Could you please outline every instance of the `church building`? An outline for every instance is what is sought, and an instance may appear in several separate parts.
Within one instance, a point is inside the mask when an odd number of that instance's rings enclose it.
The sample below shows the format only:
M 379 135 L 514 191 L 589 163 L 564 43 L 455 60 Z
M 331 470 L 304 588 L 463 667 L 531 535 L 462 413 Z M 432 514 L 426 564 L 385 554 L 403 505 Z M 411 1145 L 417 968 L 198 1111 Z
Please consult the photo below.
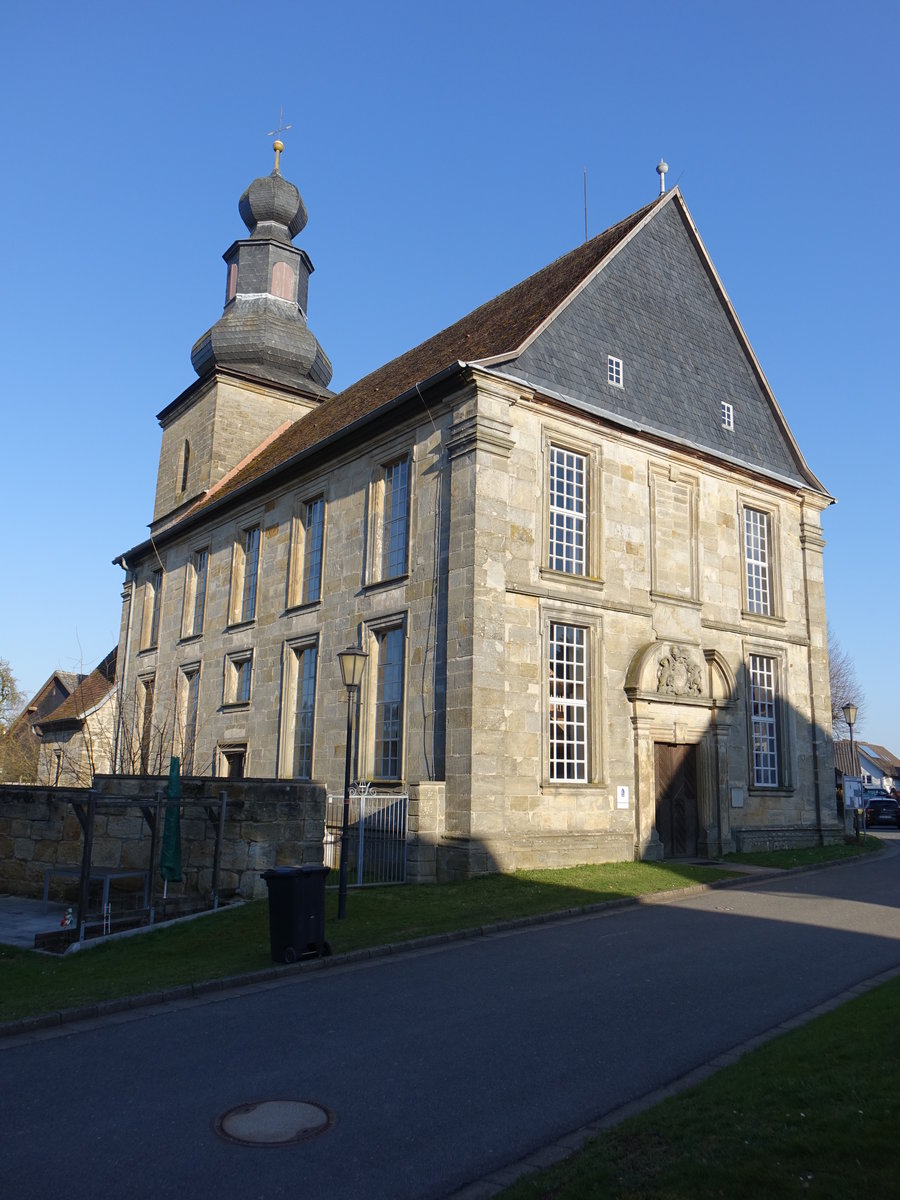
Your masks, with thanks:
M 294 242 L 308 221 L 301 195 L 281 174 L 277 141 L 275 169 L 249 186 L 238 203 L 248 234 L 225 251 L 225 311 L 191 350 L 197 379 L 158 414 L 163 436 L 150 536 L 116 559 L 126 571 L 118 657 L 120 769 L 153 774 L 178 754 L 185 774 L 323 781 L 331 793 L 343 791 L 347 703 L 336 654 L 352 644 L 369 655 L 353 713 L 352 776 L 416 798 L 438 878 L 525 866 L 692 856 L 837 839 L 820 514 L 833 500 L 803 458 L 676 186 L 628 217 L 340 393 L 330 391 L 331 363 L 306 319 L 312 262 Z

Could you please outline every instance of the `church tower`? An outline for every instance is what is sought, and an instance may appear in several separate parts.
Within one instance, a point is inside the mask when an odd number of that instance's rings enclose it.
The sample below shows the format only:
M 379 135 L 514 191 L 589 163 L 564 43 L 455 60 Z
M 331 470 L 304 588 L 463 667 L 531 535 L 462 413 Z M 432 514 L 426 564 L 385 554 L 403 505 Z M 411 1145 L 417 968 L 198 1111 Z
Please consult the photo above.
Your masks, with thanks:
M 256 446 L 330 396 L 331 364 L 306 321 L 309 279 L 314 267 L 305 251 L 292 244 L 307 222 L 307 212 L 297 187 L 281 176 L 280 159 L 284 144 L 276 140 L 273 172 L 252 182 L 239 199 L 239 211 L 250 235 L 233 243 L 225 253 L 226 283 L 224 314 L 195 343 L 190 357 L 199 379 L 158 415 L 163 432 L 152 528 L 154 532 L 168 524 L 238 465 Z

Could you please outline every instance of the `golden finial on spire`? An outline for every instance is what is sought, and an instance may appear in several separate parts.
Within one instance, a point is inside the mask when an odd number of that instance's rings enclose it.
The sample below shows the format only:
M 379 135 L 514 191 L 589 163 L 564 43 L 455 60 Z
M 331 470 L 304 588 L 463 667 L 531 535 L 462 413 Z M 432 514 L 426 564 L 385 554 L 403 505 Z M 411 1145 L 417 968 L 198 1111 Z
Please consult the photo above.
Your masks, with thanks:
M 288 130 L 293 126 L 290 124 L 284 125 L 284 117 L 283 106 L 280 107 L 280 120 L 279 125 L 276 130 L 270 131 L 267 136 L 275 137 L 273 148 L 275 152 L 275 160 L 274 169 L 275 173 L 280 173 L 280 155 L 285 146 L 278 135 Z

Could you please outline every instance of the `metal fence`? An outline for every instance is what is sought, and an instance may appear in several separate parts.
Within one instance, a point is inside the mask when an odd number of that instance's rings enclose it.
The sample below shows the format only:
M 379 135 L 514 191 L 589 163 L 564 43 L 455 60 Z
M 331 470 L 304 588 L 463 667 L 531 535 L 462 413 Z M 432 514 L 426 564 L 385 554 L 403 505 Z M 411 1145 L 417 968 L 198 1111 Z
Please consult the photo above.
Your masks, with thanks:
M 350 797 L 347 846 L 348 886 L 363 886 L 406 882 L 408 801 L 408 794 L 374 791 L 367 783 L 351 787 Z M 328 794 L 326 802 L 324 863 L 335 871 L 332 881 L 337 884 L 336 873 L 340 864 L 340 850 L 343 814 L 343 796 Z

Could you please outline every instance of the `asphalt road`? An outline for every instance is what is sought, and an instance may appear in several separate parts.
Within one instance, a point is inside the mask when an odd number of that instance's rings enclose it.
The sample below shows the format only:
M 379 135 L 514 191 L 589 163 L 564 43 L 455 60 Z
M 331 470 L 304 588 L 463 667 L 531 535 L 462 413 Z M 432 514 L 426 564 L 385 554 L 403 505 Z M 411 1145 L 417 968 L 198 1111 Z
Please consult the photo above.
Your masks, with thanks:
M 710 892 L 673 903 L 653 904 L 301 976 L 250 991 L 153 1009 L 0 1043 L 0 1189 L 5 1199 L 189 1197 L 193 1200 L 293 1196 L 376 1200 L 442 1196 L 659 1087 L 900 961 L 900 835 L 887 834 L 892 846 L 873 861 Z M 332 1128 L 314 1139 L 278 1148 L 246 1147 L 224 1141 L 213 1131 L 213 1120 L 235 1105 L 272 1099 L 294 1099 L 322 1103 L 337 1117 Z

